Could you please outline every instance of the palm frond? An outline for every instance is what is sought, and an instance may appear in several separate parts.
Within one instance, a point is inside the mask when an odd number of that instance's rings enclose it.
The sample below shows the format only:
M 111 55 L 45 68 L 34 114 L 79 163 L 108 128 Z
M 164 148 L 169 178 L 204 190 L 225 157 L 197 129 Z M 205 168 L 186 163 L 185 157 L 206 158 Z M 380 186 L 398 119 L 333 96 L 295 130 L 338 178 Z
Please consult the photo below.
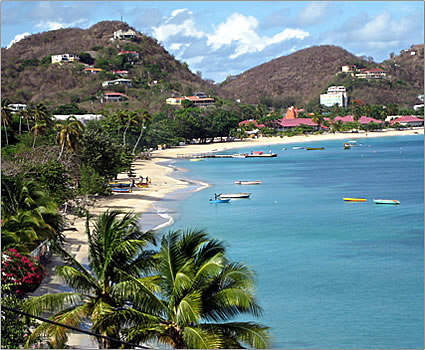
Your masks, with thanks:
M 43 312 L 58 312 L 64 309 L 64 307 L 78 306 L 84 301 L 85 297 L 82 293 L 76 293 L 68 292 L 66 293 L 62 293 L 48 294 L 31 298 L 26 300 L 23 305 L 23 310 L 28 313 L 35 315 L 39 315 Z
M 55 266 L 55 273 L 67 283 L 71 287 L 75 290 L 79 292 L 88 292 L 93 291 L 100 288 L 98 283 L 94 283 L 93 278 L 87 278 L 87 275 L 82 272 L 71 266 L 61 265 L 63 266 Z
M 193 292 L 188 294 L 181 300 L 177 306 L 176 315 L 176 321 L 179 326 L 185 326 L 191 323 L 198 323 L 201 316 L 202 305 L 201 300 L 201 292 Z
M 223 341 L 221 333 L 217 328 L 214 332 L 210 332 L 206 329 L 203 329 L 199 327 L 194 327 L 186 326 L 183 332 L 183 339 L 187 348 L 192 349 L 219 349 L 223 348 Z

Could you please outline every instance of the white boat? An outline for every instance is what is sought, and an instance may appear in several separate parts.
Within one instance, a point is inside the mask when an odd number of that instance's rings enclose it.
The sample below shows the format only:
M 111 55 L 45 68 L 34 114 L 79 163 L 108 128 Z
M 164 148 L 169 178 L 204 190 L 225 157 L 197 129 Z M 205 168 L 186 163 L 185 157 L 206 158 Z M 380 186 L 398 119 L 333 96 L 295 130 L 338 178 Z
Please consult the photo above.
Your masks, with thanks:
M 261 180 L 255 181 L 246 181 L 240 180 L 242 181 L 235 181 L 235 184 L 246 185 L 252 185 L 261 184 L 262 182 Z
M 219 197 L 220 199 L 231 198 L 249 198 L 251 194 L 252 193 L 245 193 L 239 192 L 241 193 L 234 193 L 224 194 L 220 194 Z
M 247 154 L 243 154 L 244 153 L 240 154 L 234 154 L 233 153 L 232 158 L 246 158 L 247 156 Z
M 300 147 L 296 146 L 291 148 L 295 150 L 304 149 L 304 147 Z

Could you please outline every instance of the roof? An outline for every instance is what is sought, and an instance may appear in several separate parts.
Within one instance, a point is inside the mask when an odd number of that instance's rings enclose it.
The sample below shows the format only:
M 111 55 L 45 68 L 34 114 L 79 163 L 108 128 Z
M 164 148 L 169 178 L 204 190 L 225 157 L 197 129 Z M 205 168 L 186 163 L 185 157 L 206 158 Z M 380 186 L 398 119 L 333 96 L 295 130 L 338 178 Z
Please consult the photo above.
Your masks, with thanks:
M 424 122 L 424 120 L 420 118 L 415 117 L 412 115 L 408 116 L 402 116 L 398 118 L 391 121 L 390 123 L 391 125 L 396 123 L 405 122 Z
M 104 70 L 100 68 L 95 68 L 87 67 L 89 68 L 85 68 L 84 70 L 89 71 L 100 71 Z
M 380 123 L 384 122 L 383 121 L 373 118 L 365 116 L 361 116 L 358 121 L 361 124 L 367 124 L 371 122 Z M 334 119 L 335 123 L 336 121 L 340 121 L 344 123 L 351 122 L 355 122 L 354 116 L 352 115 L 348 115 L 343 117 L 339 116 L 335 117 Z
M 255 127 L 265 127 L 265 125 L 263 124 L 257 124 L 257 121 L 253 119 L 249 120 L 246 120 L 242 121 L 238 124 L 239 126 L 243 125 L 247 125 L 251 123 L 254 123 Z
M 131 53 L 134 54 L 138 54 L 138 52 L 134 51 L 120 51 L 119 54 L 127 54 Z
M 312 122 L 312 118 L 306 118 L 286 119 L 284 118 L 279 120 L 279 125 L 283 127 L 293 127 L 298 126 L 302 124 L 310 126 L 317 126 L 317 123 Z
M 114 74 L 126 73 L 127 75 L 128 71 L 126 70 L 120 70 L 118 71 L 113 71 Z
M 106 92 L 105 91 L 104 96 L 126 96 L 125 94 L 117 92 Z

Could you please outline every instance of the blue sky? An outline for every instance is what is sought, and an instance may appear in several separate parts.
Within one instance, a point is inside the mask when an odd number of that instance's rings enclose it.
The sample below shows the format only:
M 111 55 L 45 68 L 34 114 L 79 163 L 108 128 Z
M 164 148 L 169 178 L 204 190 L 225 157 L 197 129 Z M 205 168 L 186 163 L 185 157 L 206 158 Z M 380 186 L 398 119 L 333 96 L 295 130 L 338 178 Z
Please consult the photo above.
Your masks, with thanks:
M 250 1 L 27 1 L 1 1 L 1 46 L 6 47 L 28 34 L 33 34 L 55 29 L 72 27 L 87 28 L 102 20 L 123 20 L 139 31 L 157 39 L 162 46 L 179 60 L 187 63 L 192 72 L 200 71 L 203 78 L 221 82 L 229 75 L 236 75 L 253 67 L 304 48 L 317 45 L 337 45 L 356 55 L 373 57 L 377 63 L 389 58 L 390 52 L 398 53 L 412 45 L 424 42 L 424 1 Z

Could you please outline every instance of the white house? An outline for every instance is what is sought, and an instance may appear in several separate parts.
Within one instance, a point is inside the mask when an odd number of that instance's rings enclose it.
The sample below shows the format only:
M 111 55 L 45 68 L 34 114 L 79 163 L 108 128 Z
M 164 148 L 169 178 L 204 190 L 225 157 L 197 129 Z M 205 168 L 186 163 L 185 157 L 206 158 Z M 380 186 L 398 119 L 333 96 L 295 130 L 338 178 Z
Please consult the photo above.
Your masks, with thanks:
M 125 85 L 129 87 L 133 86 L 132 85 L 132 80 L 130 79 L 126 79 L 121 78 L 114 80 L 110 81 L 106 81 L 102 83 L 102 86 L 105 87 L 114 85 L 118 85 L 120 84 Z
M 126 31 L 120 30 L 114 32 L 114 39 L 129 39 L 136 38 L 137 36 L 136 32 L 130 29 Z
M 28 107 L 27 106 L 26 104 L 10 104 L 7 106 L 11 111 L 12 113 L 16 113 L 22 110 L 24 110 Z
M 80 115 L 74 114 L 70 115 L 52 115 L 58 120 L 66 120 L 71 116 L 75 116 L 75 118 L 84 124 L 85 124 L 90 120 L 98 119 L 103 117 L 103 115 L 101 114 L 82 114 Z
M 348 100 L 345 86 L 329 86 L 326 94 L 321 94 L 320 97 L 320 104 L 325 105 L 323 106 L 331 107 L 335 105 L 336 104 L 339 106 L 343 107 L 347 107 L 348 103 Z
M 73 62 L 79 60 L 79 56 L 71 53 L 67 53 L 63 54 L 57 55 L 52 55 L 51 58 L 51 63 L 69 62 Z

